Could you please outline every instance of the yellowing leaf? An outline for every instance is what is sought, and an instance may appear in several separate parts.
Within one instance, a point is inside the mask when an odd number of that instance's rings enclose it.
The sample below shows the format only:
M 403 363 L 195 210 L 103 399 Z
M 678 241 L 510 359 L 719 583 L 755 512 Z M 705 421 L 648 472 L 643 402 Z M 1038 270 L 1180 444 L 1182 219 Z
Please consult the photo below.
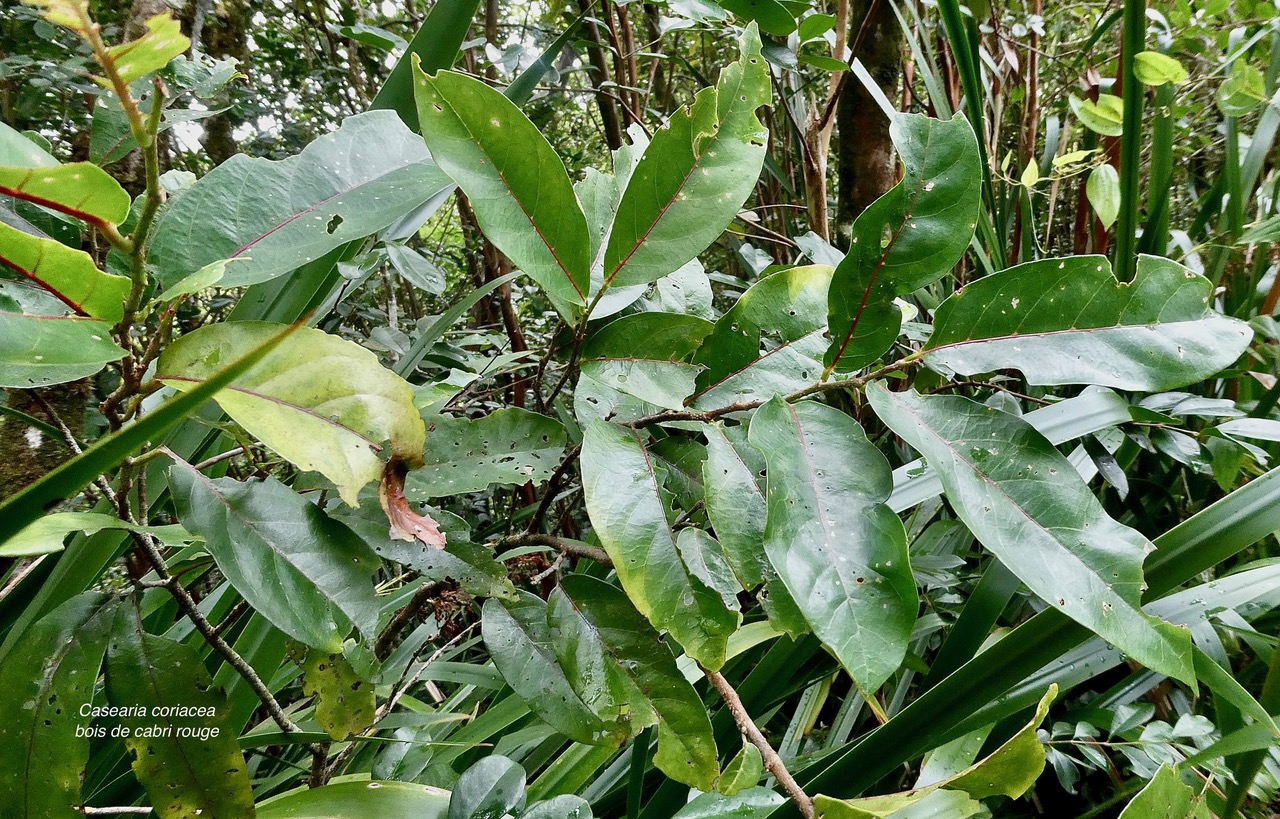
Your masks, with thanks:
M 300 328 L 259 364 L 215 397 L 222 409 L 258 439 L 301 469 L 318 471 L 336 484 L 343 501 L 356 507 L 359 489 L 382 476 L 384 465 L 377 452 L 389 441 L 392 453 L 411 465 L 421 464 L 426 429 L 413 403 L 413 391 L 406 381 L 381 366 L 376 356 L 358 345 L 312 328 Z M 179 339 L 166 350 L 157 365 L 157 378 L 177 389 L 187 391 L 280 330 L 281 326 L 260 321 L 206 326 Z
M 152 17 L 146 21 L 147 32 L 141 37 L 107 49 L 108 58 L 124 83 L 129 84 L 147 75 L 163 68 L 174 58 L 186 52 L 190 46 L 190 40 L 182 34 L 179 23 L 167 11 Z M 112 84 L 99 77 L 98 82 L 108 88 Z

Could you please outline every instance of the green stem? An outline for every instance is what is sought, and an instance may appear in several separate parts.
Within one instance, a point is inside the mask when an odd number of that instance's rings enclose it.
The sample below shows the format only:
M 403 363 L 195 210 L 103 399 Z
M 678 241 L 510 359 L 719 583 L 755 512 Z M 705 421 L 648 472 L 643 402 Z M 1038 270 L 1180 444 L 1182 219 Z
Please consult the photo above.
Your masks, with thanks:
M 1117 277 L 1122 281 L 1132 281 L 1136 270 L 1139 184 L 1141 171 L 1143 88 L 1134 71 L 1134 57 L 1145 48 L 1146 0 L 1125 0 L 1123 8 L 1122 53 L 1122 77 L 1123 129 L 1121 137 L 1120 176 L 1121 205 L 1116 227 L 1115 266 Z

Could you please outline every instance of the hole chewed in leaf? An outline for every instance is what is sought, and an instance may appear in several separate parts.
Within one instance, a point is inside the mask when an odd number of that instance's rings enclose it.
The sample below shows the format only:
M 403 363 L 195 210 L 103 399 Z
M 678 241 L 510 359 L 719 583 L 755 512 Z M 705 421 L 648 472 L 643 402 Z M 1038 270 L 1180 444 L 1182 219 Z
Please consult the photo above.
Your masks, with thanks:
M 390 526 L 389 535 L 393 540 L 416 541 L 441 549 L 445 548 L 446 538 L 433 519 L 415 512 L 404 494 L 404 486 L 407 470 L 405 463 L 397 457 L 392 457 L 385 468 L 379 484 L 379 499 L 382 507 L 387 515 Z

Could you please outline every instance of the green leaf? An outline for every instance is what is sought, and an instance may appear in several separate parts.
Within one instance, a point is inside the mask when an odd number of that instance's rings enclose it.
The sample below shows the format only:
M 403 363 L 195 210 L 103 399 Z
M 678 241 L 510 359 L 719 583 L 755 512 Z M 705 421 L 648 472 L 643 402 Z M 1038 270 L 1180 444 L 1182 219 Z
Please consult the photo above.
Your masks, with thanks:
M 755 412 L 748 439 L 768 459 L 768 521 L 765 536 L 766 555 L 808 624 L 868 696 L 895 672 L 903 659 L 919 605 L 909 563 L 905 532 L 901 521 L 884 503 L 892 491 L 892 473 L 884 456 L 868 442 L 858 422 L 834 408 L 808 401 L 792 406 L 776 397 Z
M 24 631 L 0 668 L 0 685 L 5 693 L 0 699 L 0 802 L 14 819 L 74 819 L 83 815 L 72 806 L 81 804 L 81 779 L 89 757 L 89 739 L 76 733 L 87 724 L 79 711 L 92 703 L 95 683 L 117 607 L 117 598 L 90 591 L 67 601 Z
M 1150 51 L 1144 51 L 1134 55 L 1133 68 L 1138 79 L 1144 84 L 1150 86 L 1160 86 L 1166 84 L 1180 84 L 1188 79 L 1188 72 L 1178 60 L 1163 53 Z
M 376 703 L 374 687 L 361 677 L 342 653 L 319 650 L 295 643 L 290 645 L 290 654 L 303 670 L 303 695 L 315 697 L 315 718 L 331 739 L 340 740 L 362 732 L 374 724 Z
M 756 746 L 744 740 L 741 750 L 726 766 L 722 775 L 716 785 L 717 791 L 726 796 L 732 796 L 757 785 L 764 774 L 763 758 Z
M 720 772 L 716 744 L 707 710 L 694 689 L 681 675 L 671 649 L 645 621 L 622 590 L 586 575 L 574 575 L 564 578 L 561 590 L 552 593 L 547 613 L 552 630 L 589 636 L 602 652 L 609 677 L 622 676 L 624 684 L 613 683 L 622 696 L 615 695 L 615 702 L 630 702 L 657 716 L 659 745 L 653 763 L 670 778 L 702 790 L 710 790 Z M 637 733 L 650 719 L 632 722 L 632 733 Z
M 159 538 L 167 544 L 176 545 L 195 539 L 180 526 L 147 527 L 129 523 L 109 514 L 94 512 L 66 512 L 46 514 L 17 533 L 0 547 L 0 557 L 20 557 L 33 556 L 61 551 L 65 537 L 74 532 L 92 534 L 105 529 L 120 529 L 149 533 Z
M 1217 89 L 1215 99 L 1220 110 L 1227 116 L 1236 117 L 1245 116 L 1267 99 L 1264 79 L 1260 72 L 1240 59 L 1233 64 L 1230 76 Z
M 748 26 L 739 41 L 741 58 L 723 70 L 716 87 L 700 90 L 691 106 L 680 108 L 654 136 L 631 175 L 621 199 L 603 257 L 605 286 L 624 286 L 649 283 L 682 267 L 719 237 L 754 188 L 766 153 L 766 132 L 755 111 L 772 101 L 768 69 L 760 53 L 760 41 L 755 25 Z
M 0 310 L 0 386 L 26 389 L 73 381 L 95 374 L 109 363 L 123 357 L 126 352 L 111 342 L 111 328 L 106 322 L 75 316 L 24 315 Z
M 1086 195 L 1103 226 L 1108 229 L 1115 223 L 1120 207 L 1120 197 L 1119 176 L 1117 170 L 1111 164 L 1102 164 L 1095 168 L 1090 174 L 1086 183 Z
M 718 0 L 718 5 L 744 20 L 755 22 L 763 32 L 784 38 L 789 34 L 797 30 L 796 18 L 777 0 Z
M 672 817 L 672 819 L 763 819 L 771 813 L 773 809 L 785 803 L 785 798 L 768 788 L 758 787 L 740 792 L 732 796 L 727 796 L 716 793 L 703 793 L 691 800 Z
M 553 297 L 574 304 L 584 304 L 590 281 L 591 255 L 587 223 L 561 159 L 544 137 L 512 101 L 477 79 L 446 71 L 430 76 L 415 67 L 415 95 L 423 136 L 440 168 L 454 180 L 471 201 L 478 222 L 485 235 Z
M 913 791 L 849 800 L 839 800 L 820 795 L 814 800 L 818 815 L 827 819 L 885 819 L 920 803 L 937 791 L 959 791 L 974 799 L 982 799 L 999 795 L 1016 799 L 1029 791 L 1044 769 L 1046 759 L 1045 750 L 1037 735 L 1037 729 L 1047 716 L 1049 708 L 1057 693 L 1057 686 L 1050 686 L 1026 725 L 987 757 L 953 776 Z M 952 811 L 938 814 L 925 814 L 951 817 L 972 815 Z
M 356 344 L 312 328 L 301 328 L 256 366 L 215 398 L 223 410 L 255 437 L 301 469 L 318 471 L 335 483 L 344 502 L 356 507 L 358 490 L 381 475 L 385 466 L 378 456 L 384 442 L 390 442 L 392 454 L 411 464 L 420 463 L 426 427 L 413 403 L 413 390 L 403 379 L 382 367 L 375 354 Z M 165 350 L 156 365 L 157 378 L 181 391 L 189 391 L 219 370 L 223 363 L 237 358 L 279 331 L 281 326 L 263 322 L 232 322 L 205 326 L 178 339 Z
M 1155 775 L 1129 803 L 1120 815 L 1119 819 L 1195 819 L 1201 802 L 1192 788 L 1183 782 L 1177 768 L 1165 765 L 1157 771 Z
M 445 279 L 442 271 L 416 251 L 402 245 L 392 243 L 385 245 L 388 259 L 398 272 L 410 283 L 422 291 L 434 295 L 442 294 L 445 287 Z
M 596 699 L 604 694 L 596 693 L 606 682 L 568 676 L 557 658 L 557 648 L 547 618 L 546 604 L 539 598 L 526 592 L 518 592 L 516 599 L 508 601 L 487 600 L 482 608 L 482 633 L 494 664 L 515 693 L 544 721 L 561 733 L 579 743 L 617 747 L 628 731 L 614 722 L 610 724 L 596 714 L 580 696 L 575 685 L 591 691 L 589 697 Z
M 379 610 L 370 576 L 381 565 L 376 556 L 348 527 L 324 514 L 319 508 L 274 479 L 244 484 L 229 478 L 210 479 L 185 464 L 176 464 L 168 475 L 179 519 L 187 529 L 205 538 L 205 547 L 235 590 L 279 629 L 304 644 L 324 651 L 339 652 L 353 624 L 366 638 L 373 638 Z
M 0 167 L 0 194 L 11 196 L 99 225 L 118 224 L 124 221 L 129 213 L 130 197 L 117 181 L 96 165 L 85 161 L 50 168 L 38 167 Z
M 1029 383 L 1042 385 L 1095 384 L 1151 393 L 1201 381 L 1231 364 L 1248 346 L 1252 332 L 1246 324 L 1218 313 L 1210 304 L 1214 285 L 1207 279 L 1168 259 L 1140 255 L 1133 283 L 1117 282 L 1106 259 L 1097 255 L 1031 262 L 973 282 L 946 300 L 936 312 L 934 332 L 924 350 L 926 364 L 941 372 L 968 375 L 1008 368 L 1020 369 Z
M 761 597 L 767 615 L 778 627 L 797 638 L 810 632 L 807 623 L 765 554 L 764 540 L 767 517 L 767 503 L 756 477 L 765 473 L 765 459 L 746 441 L 746 430 L 741 427 L 726 427 L 719 423 L 703 426 L 707 456 L 702 471 L 705 508 L 727 561 L 743 588 L 750 590 L 765 582 L 766 588 Z
M 149 251 L 164 289 L 215 261 L 241 259 L 229 267 L 219 285 L 233 287 L 268 281 L 324 256 L 334 249 L 373 234 L 448 191 L 451 186 L 417 137 L 390 111 L 367 113 L 347 118 L 337 130 L 308 144 L 300 154 L 278 162 L 237 154 L 206 175 L 171 204 L 158 219 Z
M 451 795 L 446 791 L 414 783 L 390 781 L 348 781 L 315 788 L 304 787 L 269 799 L 256 807 L 257 819 L 331 819 L 335 817 L 377 816 L 390 817 L 412 816 L 416 819 L 445 819 Z
M 164 68 L 172 59 L 186 52 L 191 46 L 190 40 L 182 34 L 179 22 L 166 11 L 151 17 L 146 21 L 146 32 L 141 36 L 107 49 L 108 58 L 122 82 L 127 85 L 131 84 L 147 75 Z M 98 82 L 108 89 L 115 87 L 110 81 L 99 77 Z
M 593 815 L 589 803 L 581 797 L 570 794 L 563 794 L 546 801 L 536 803 L 520 814 L 520 819 L 592 819 Z
M 1099 94 L 1098 102 L 1073 96 L 1069 96 L 1069 104 L 1079 121 L 1087 128 L 1100 135 L 1114 137 L 1121 136 L 1123 129 L 1123 101 L 1118 97 L 1107 94 Z
M 709 321 L 692 315 L 657 312 L 641 312 L 622 317 L 600 328 L 587 339 L 581 351 L 581 369 L 586 376 L 612 389 L 638 398 L 655 406 L 670 409 L 682 409 L 685 400 L 694 390 L 696 376 L 700 369 L 683 361 L 694 352 L 713 326 Z
M 661 484 L 651 457 L 634 432 L 596 419 L 585 428 L 580 462 L 587 510 L 596 533 L 611 559 L 624 589 L 638 609 L 656 628 L 669 631 L 687 653 L 709 668 L 716 669 L 724 662 L 726 641 L 740 623 L 738 613 L 727 609 L 717 593 L 688 572 L 681 560 L 665 512 Z
M 148 442 L 159 439 L 170 429 L 199 409 L 202 404 L 253 366 L 296 330 L 296 325 L 286 328 L 240 358 L 232 361 L 191 392 L 168 400 L 148 413 L 140 420 L 101 438 L 79 455 L 65 462 L 34 483 L 0 503 L 0 545 L 58 503 L 74 495 L 98 476 L 113 468 Z
M 875 385 L 866 393 L 879 418 L 918 451 L 935 470 L 958 517 L 999 560 L 1048 603 L 1157 672 L 1194 684 L 1189 632 L 1142 613 L 1139 600 L 1144 586 L 1142 562 L 1153 547 L 1141 534 L 1111 519 L 1069 462 L 1025 420 L 957 396 L 920 396 L 914 392 L 894 393 Z
M 0 166 L 11 166 L 25 168 L 58 168 L 59 161 L 21 132 L 0 121 Z
M 478 419 L 461 416 L 441 415 L 432 420 L 424 451 L 425 466 L 410 473 L 406 481 L 405 496 L 416 501 L 480 491 L 492 485 L 519 485 L 529 482 L 538 483 L 550 477 L 563 454 L 567 439 L 563 426 L 554 419 L 520 408 L 504 408 Z
M 56 297 L 74 312 L 114 323 L 123 317 L 123 305 L 131 286 L 128 278 L 101 272 L 87 253 L 66 246 L 52 239 L 36 237 L 0 221 L 0 263 L 18 273 Z
M 212 680 L 196 652 L 187 645 L 145 632 L 136 610 L 122 611 L 111 637 L 107 660 L 106 691 L 110 706 L 143 712 L 119 717 L 118 724 L 128 731 L 123 741 L 133 755 L 133 770 L 148 793 L 157 815 L 163 819 L 239 819 L 253 814 L 253 797 L 246 765 L 235 735 L 226 721 L 226 700 L 220 689 L 213 688 Z M 192 709 L 192 715 L 175 714 L 171 709 Z
M 453 790 L 448 810 L 448 819 L 502 819 L 511 813 L 518 813 L 526 804 L 526 774 L 521 766 L 503 756 L 493 755 L 481 759 L 461 775 Z
M 694 357 L 694 361 L 708 368 L 698 376 L 697 391 L 690 403 L 697 408 L 708 408 L 788 394 L 816 382 L 822 373 L 821 357 L 828 344 L 824 336 L 827 326 L 827 296 L 834 270 L 822 264 L 792 268 L 769 275 L 744 292 L 732 308 L 721 317 Z
M 677 539 L 677 549 L 682 561 L 691 574 L 719 594 L 727 609 L 733 610 L 738 607 L 737 594 L 743 589 L 729 565 L 723 548 L 708 532 L 692 527 L 680 529 Z
M 829 327 L 832 340 L 824 358 L 828 372 L 857 370 L 876 360 L 891 347 L 900 332 L 901 312 L 893 299 L 939 280 L 959 261 L 970 243 L 980 208 L 982 175 L 977 142 L 970 124 L 960 115 L 946 121 L 913 114 L 898 114 L 891 120 L 890 135 L 903 165 L 903 179 L 858 216 L 853 226 L 850 251 L 836 269 L 829 292 Z

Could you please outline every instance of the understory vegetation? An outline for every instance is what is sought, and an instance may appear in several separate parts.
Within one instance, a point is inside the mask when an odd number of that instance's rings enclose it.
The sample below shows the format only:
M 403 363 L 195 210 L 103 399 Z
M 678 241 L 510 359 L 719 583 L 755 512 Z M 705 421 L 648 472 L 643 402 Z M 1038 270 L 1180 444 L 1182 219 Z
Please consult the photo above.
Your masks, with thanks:
M 1280 7 L 1268 0 L 1121 0 L 1046 7 L 1042 0 L 575 0 L 186 0 L 6 0 L 0 14 L 0 813 L 20 819 L 95 815 L 570 819 L 1099 817 L 1199 819 L 1276 816 L 1280 790 L 1280 307 Z

